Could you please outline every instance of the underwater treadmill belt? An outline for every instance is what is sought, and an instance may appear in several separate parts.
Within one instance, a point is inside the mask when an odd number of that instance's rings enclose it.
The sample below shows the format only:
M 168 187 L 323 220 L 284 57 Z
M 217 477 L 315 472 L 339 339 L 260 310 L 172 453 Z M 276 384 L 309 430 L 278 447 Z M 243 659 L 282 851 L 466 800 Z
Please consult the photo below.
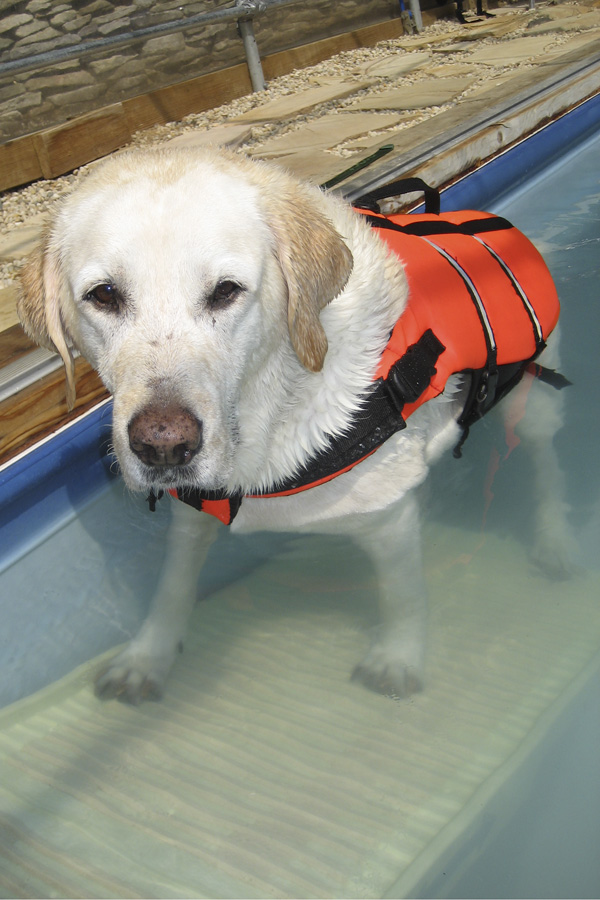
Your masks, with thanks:
M 595 657 L 600 631 L 599 574 L 584 574 L 567 585 L 534 575 L 523 550 L 515 541 L 437 526 L 427 528 L 426 567 L 431 599 L 427 690 L 405 702 L 370 694 L 348 678 L 366 648 L 364 598 L 374 587 L 358 562 L 348 558 L 331 581 L 309 568 L 301 544 L 269 561 L 235 586 L 197 607 L 184 654 L 178 659 L 163 702 L 133 707 L 95 699 L 90 682 L 101 661 L 95 659 L 56 684 L 0 713 L 0 896 L 204 897 L 377 897 L 396 886 L 394 896 L 409 895 L 423 871 L 480 810 L 476 797 L 495 780 L 509 777 L 528 741 L 542 740 L 545 724 Z

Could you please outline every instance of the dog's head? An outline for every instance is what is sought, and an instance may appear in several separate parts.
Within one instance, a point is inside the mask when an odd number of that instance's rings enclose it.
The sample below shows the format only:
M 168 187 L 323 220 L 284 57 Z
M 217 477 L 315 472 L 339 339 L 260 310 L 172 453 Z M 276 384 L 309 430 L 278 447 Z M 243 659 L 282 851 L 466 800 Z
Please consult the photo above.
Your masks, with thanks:
M 260 371 L 280 369 L 283 356 L 296 358 L 306 371 L 319 372 L 328 347 L 319 312 L 343 290 L 352 269 L 352 255 L 337 230 L 324 214 L 319 193 L 275 169 L 225 154 L 159 150 L 122 153 L 96 168 L 62 204 L 41 245 L 23 270 L 19 314 L 26 331 L 40 344 L 58 352 L 66 365 L 69 403 L 74 403 L 73 348 L 77 349 L 96 368 L 114 397 L 114 446 L 127 483 L 135 489 L 186 483 L 214 489 L 226 484 L 240 430 L 240 399 Z

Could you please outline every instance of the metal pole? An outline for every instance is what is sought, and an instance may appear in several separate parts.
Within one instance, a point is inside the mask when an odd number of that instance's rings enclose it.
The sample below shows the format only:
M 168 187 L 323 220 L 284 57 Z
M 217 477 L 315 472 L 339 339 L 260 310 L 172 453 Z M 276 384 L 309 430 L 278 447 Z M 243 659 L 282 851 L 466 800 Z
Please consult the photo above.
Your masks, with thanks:
M 247 63 L 252 85 L 254 91 L 264 91 L 266 86 L 259 52 L 254 33 L 252 17 L 246 16 L 238 20 L 238 28 L 243 41 Z
M 423 24 L 419 0 L 410 0 L 409 4 L 412 14 L 416 30 L 419 34 L 423 29 Z
M 138 40 L 182 31 L 206 24 L 238 19 L 242 16 L 253 16 L 267 10 L 297 3 L 299 0 L 241 0 L 236 5 L 198 14 L 181 19 L 140 28 L 129 32 L 77 42 L 73 45 L 18 58 L 0 62 L 0 75 L 52 65 L 86 54 L 116 48 Z

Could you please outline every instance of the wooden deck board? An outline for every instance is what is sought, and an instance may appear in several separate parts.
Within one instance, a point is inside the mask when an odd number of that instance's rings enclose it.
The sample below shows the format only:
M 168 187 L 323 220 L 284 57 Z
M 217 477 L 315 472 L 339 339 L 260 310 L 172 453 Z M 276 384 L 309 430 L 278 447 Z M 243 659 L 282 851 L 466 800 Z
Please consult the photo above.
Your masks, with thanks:
M 12 457 L 58 429 L 90 408 L 108 395 L 98 376 L 84 359 L 78 359 L 75 364 L 77 393 L 77 399 L 74 409 L 69 411 L 66 404 L 64 374 L 62 369 L 45 377 L 17 394 L 0 403 L 0 465 Z

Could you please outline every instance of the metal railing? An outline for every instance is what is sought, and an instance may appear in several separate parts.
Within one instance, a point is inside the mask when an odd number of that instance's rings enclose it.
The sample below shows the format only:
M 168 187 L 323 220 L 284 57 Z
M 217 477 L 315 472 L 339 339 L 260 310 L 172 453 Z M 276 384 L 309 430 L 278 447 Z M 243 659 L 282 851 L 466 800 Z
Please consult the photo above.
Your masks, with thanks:
M 80 56 L 122 46 L 138 40 L 170 34 L 207 24 L 237 20 L 247 53 L 249 52 L 244 34 L 250 35 L 249 42 L 254 40 L 252 21 L 254 17 L 271 9 L 297 3 L 299 0 L 237 0 L 234 6 L 198 14 L 105 37 L 96 38 L 74 44 L 0 63 L 0 76 L 47 66 L 62 62 Z M 260 67 L 258 52 L 251 49 L 250 56 L 255 56 L 251 65 L 255 68 L 256 56 Z
M 299 0 L 237 0 L 233 6 L 198 14 L 105 37 L 95 38 L 65 47 L 30 55 L 0 63 L 0 76 L 50 66 L 76 57 L 119 47 L 140 40 L 179 32 L 192 28 L 207 24 L 237 20 L 239 34 L 242 38 L 253 89 L 257 91 L 264 90 L 265 83 L 259 51 L 254 34 L 253 23 L 254 18 L 267 11 L 299 2 Z M 409 0 L 410 8 L 417 32 L 422 29 L 422 23 L 419 0 Z

